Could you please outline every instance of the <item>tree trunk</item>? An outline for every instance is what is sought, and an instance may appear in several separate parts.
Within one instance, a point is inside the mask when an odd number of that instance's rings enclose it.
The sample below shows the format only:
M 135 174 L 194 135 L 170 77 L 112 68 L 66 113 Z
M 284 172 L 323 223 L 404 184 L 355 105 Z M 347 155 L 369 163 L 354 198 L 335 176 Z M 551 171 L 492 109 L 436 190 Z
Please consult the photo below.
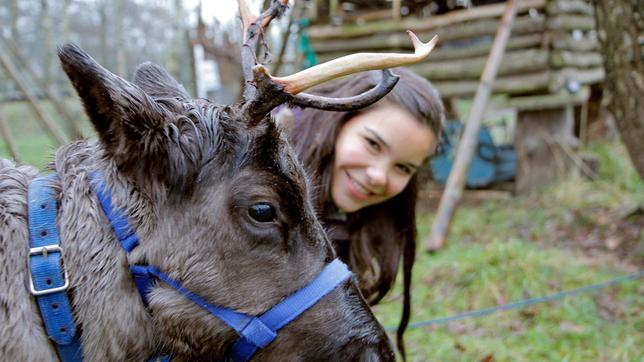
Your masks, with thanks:
M 644 32 L 644 2 L 637 0 L 593 0 L 600 46 L 603 58 L 606 75 L 604 85 L 606 103 L 609 110 L 614 116 L 623 142 L 640 177 L 644 179 L 644 102 L 644 71 L 643 48 L 638 39 Z
M 62 43 L 66 43 L 70 41 L 70 18 L 69 14 L 70 10 L 70 7 L 72 0 L 64 0 L 63 2 L 61 14 L 62 20 L 61 19 L 62 37 Z
M 527 193 L 549 184 L 563 177 L 572 167 L 572 157 L 566 152 L 578 148 L 578 142 L 573 133 L 574 126 L 573 107 L 569 107 L 541 110 L 535 110 L 519 111 L 517 120 L 514 141 L 517 158 L 516 193 Z
M 110 6 L 108 1 L 102 1 L 98 6 L 99 15 L 100 23 L 100 56 L 101 64 L 108 68 L 112 68 L 115 63 L 112 62 L 113 58 L 110 53 L 110 44 L 109 39 L 110 29 L 110 19 L 108 6 Z
M 19 5 L 17 0 L 11 0 L 10 3 L 9 18 L 10 16 L 10 26 L 9 24 L 10 32 L 9 37 L 19 43 L 18 21 L 20 16 Z
M 114 20 L 115 22 L 116 44 L 116 66 L 117 74 L 124 77 L 127 75 L 126 55 L 125 46 L 125 31 L 126 31 L 124 22 L 125 10 L 125 0 L 117 0 L 115 3 L 115 13 L 116 15 Z
M 53 66 L 52 56 L 54 47 L 52 37 L 52 23 L 49 2 L 46 0 L 40 0 L 40 24 L 43 49 L 41 50 L 42 64 L 42 78 L 45 83 L 50 84 L 52 80 L 52 64 Z

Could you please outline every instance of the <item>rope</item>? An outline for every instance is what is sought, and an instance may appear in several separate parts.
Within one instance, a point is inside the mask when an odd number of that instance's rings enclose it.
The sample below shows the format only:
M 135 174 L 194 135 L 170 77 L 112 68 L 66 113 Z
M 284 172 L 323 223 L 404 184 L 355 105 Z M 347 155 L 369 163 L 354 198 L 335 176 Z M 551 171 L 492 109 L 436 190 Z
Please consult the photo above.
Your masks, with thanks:
M 499 311 L 506 311 L 523 308 L 532 305 L 545 302 L 549 302 L 562 299 L 566 297 L 588 292 L 595 291 L 632 279 L 638 279 L 644 276 L 644 271 L 643 271 L 619 277 L 600 283 L 593 284 L 578 288 L 549 295 L 522 300 L 510 303 L 478 310 L 465 312 L 450 316 L 437 318 L 425 321 L 410 323 L 408 329 L 424 327 L 435 325 L 439 325 L 454 321 L 472 317 L 478 317 L 487 315 Z M 388 331 L 395 331 L 397 327 L 392 326 L 385 329 Z

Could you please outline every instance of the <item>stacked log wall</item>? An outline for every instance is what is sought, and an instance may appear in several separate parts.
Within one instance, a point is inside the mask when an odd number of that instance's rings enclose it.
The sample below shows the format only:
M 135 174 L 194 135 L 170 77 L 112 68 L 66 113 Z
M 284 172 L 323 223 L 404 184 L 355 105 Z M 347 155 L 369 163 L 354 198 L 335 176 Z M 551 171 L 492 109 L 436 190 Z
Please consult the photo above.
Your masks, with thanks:
M 445 98 L 460 97 L 471 97 L 475 92 L 505 5 L 501 3 L 462 10 L 425 18 L 406 18 L 400 21 L 390 20 L 345 24 L 338 26 L 325 25 L 308 28 L 312 46 L 321 61 L 360 51 L 409 51 L 413 46 L 404 31 L 408 29 L 414 31 L 423 40 L 427 40 L 437 33 L 440 39 L 439 46 L 430 56 L 429 61 L 409 67 L 419 74 L 431 80 Z M 555 94 L 563 91 L 572 83 L 580 86 L 598 83 L 604 79 L 604 73 L 597 43 L 592 5 L 583 0 L 523 0 L 518 5 L 518 14 L 512 29 L 512 34 L 494 86 L 494 92 L 517 96 L 529 94 Z

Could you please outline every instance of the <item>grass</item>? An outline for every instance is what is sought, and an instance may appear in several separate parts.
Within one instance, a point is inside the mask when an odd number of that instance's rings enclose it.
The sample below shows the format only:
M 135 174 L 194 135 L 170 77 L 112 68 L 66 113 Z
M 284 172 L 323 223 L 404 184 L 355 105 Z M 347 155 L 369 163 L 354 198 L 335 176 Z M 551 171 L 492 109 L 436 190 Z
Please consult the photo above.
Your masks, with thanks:
M 52 156 L 57 146 L 55 142 L 44 132 L 39 124 L 36 120 L 35 114 L 26 102 L 0 102 L 0 115 L 10 130 L 21 160 L 25 163 L 33 165 L 43 169 Z M 82 111 L 80 103 L 74 98 L 65 101 L 69 110 L 77 121 L 82 130 L 85 135 L 92 135 L 93 131 L 86 117 Z M 46 114 L 53 120 L 56 127 L 60 130 L 64 130 L 63 126 L 63 121 L 50 102 L 44 101 L 39 103 Z M 3 138 L 0 138 L 0 157 L 6 158 L 10 158 L 10 154 L 7 146 Z
M 613 142 L 591 144 L 589 149 L 600 157 L 599 175 L 594 182 L 574 177 L 536 193 L 507 200 L 493 200 L 475 205 L 462 205 L 456 213 L 446 249 L 433 256 L 419 251 L 414 272 L 412 322 L 423 321 L 586 286 L 640 270 L 644 262 L 644 232 L 626 216 L 637 208 L 644 206 L 644 184 L 635 173 L 621 144 Z M 631 280 L 597 292 L 581 294 L 554 302 L 538 304 L 521 309 L 461 320 L 442 325 L 409 329 L 406 336 L 409 361 L 526 361 L 644 361 L 644 315 L 644 288 L 639 280 Z M 11 128 L 23 161 L 43 168 L 56 147 L 42 132 L 24 103 L 0 103 L 0 112 Z M 385 326 L 397 326 L 400 314 L 400 289 L 395 289 L 386 300 L 374 309 Z M 433 216 L 430 211 L 418 215 L 420 243 L 428 235 Z M 86 134 L 92 133 L 79 104 L 69 101 Z M 0 140 L 0 157 L 9 157 L 5 146 Z M 45 103 L 44 108 L 60 124 L 50 105 Z M 603 242 L 610 239 L 619 245 L 607 248 Z
M 419 250 L 414 271 L 412 299 L 412 322 L 424 321 L 555 293 L 601 282 L 637 271 L 644 263 L 644 231 L 622 235 L 615 230 L 614 224 L 629 220 L 626 215 L 644 205 L 644 184 L 634 171 L 622 146 L 617 143 L 599 143 L 589 146 L 600 158 L 599 177 L 593 181 L 573 177 L 538 193 L 506 200 L 493 200 L 475 205 L 462 205 L 455 215 L 446 249 L 432 256 Z M 542 303 L 515 310 L 464 319 L 441 325 L 408 329 L 406 339 L 409 361 L 481 361 L 491 358 L 495 361 L 643 361 L 644 290 L 640 280 L 630 280 L 597 292 L 583 293 L 554 302 Z M 396 288 L 385 302 L 375 308 L 376 314 L 386 326 L 397 326 L 400 314 L 400 290 Z M 585 237 L 622 237 L 620 246 L 612 250 L 601 244 L 588 246 Z M 432 213 L 420 213 L 419 218 L 419 242 L 429 235 Z M 620 255 L 621 250 L 630 255 Z

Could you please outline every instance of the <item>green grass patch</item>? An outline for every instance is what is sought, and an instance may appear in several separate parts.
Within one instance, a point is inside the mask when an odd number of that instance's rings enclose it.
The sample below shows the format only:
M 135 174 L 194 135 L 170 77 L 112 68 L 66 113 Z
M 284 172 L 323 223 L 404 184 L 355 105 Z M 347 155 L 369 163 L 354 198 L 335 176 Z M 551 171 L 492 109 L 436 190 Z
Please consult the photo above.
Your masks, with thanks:
M 55 141 L 49 137 L 37 120 L 36 115 L 27 102 L 8 102 L 0 103 L 0 112 L 11 134 L 22 162 L 36 166 L 42 169 L 50 161 L 57 146 Z M 86 136 L 92 136 L 94 133 L 91 125 L 83 112 L 80 102 L 75 98 L 67 98 L 65 102 L 65 106 Z M 49 101 L 39 101 L 40 105 L 48 117 L 53 121 L 56 128 L 65 134 L 66 129 L 62 118 Z M 4 140 L 0 137 L 0 157 L 11 158 L 9 150 Z
M 644 205 L 644 185 L 633 169 L 621 145 L 614 143 L 601 143 L 589 147 L 600 156 L 600 176 L 594 181 L 573 177 L 538 193 L 506 200 L 493 200 L 472 206 L 464 205 L 459 208 L 454 218 L 446 249 L 432 255 L 419 251 L 414 271 L 412 298 L 412 322 L 419 322 L 552 294 L 610 280 L 640 270 L 643 260 L 644 233 L 617 234 L 616 222 L 630 227 L 628 213 Z M 480 361 L 490 356 L 496 361 L 642 361 L 644 340 L 643 329 L 644 291 L 640 280 L 629 280 L 598 291 L 579 294 L 510 311 L 500 311 L 484 316 L 467 318 L 441 325 L 412 328 L 405 335 L 410 361 Z M 376 316 L 387 326 L 397 326 L 400 316 L 401 293 L 398 282 L 397 287 L 383 303 L 375 307 Z M 428 236 L 433 214 L 423 212 L 419 217 L 419 243 Z M 602 237 L 623 237 L 620 247 L 611 249 L 605 246 Z M 599 245 L 587 245 L 588 238 L 598 238 Z M 621 247 L 629 247 L 624 255 L 619 254 Z

